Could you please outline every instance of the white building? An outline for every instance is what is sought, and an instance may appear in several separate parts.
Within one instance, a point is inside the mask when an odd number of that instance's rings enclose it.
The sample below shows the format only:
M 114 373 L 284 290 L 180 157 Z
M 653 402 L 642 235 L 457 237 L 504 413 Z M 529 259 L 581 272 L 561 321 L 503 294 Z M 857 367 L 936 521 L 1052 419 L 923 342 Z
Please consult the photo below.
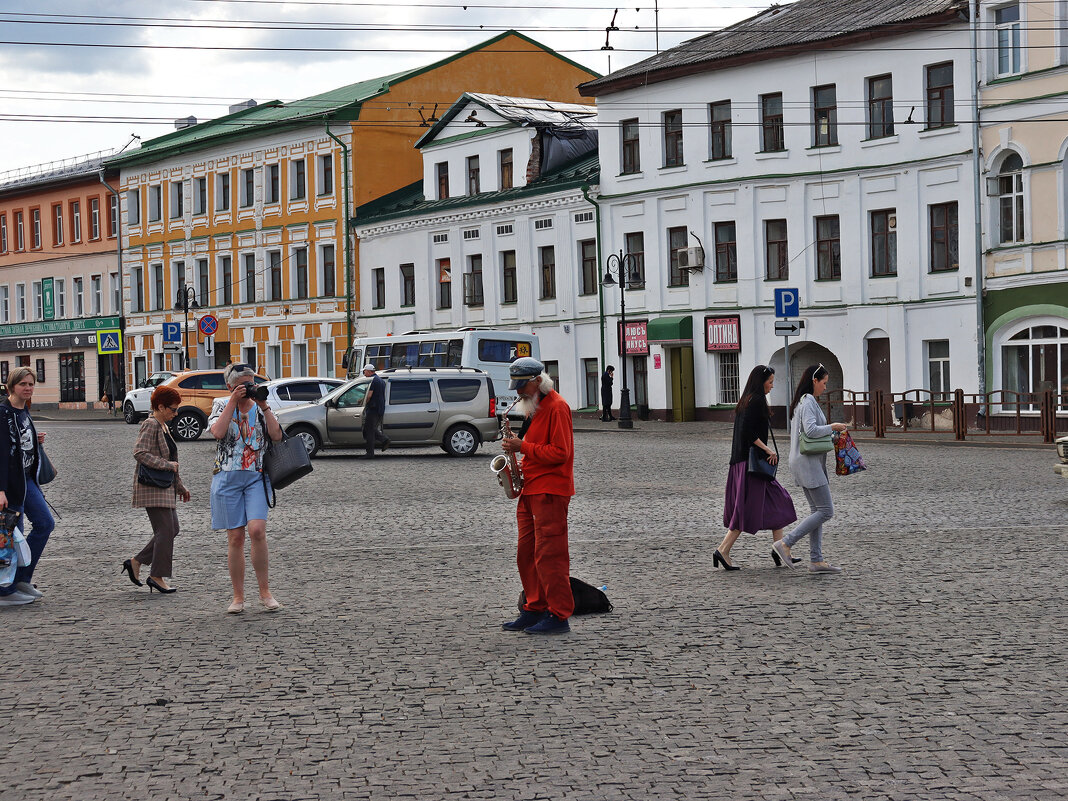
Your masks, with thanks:
M 699 38 L 579 87 L 598 102 L 602 250 L 641 253 L 646 288 L 627 292 L 627 316 L 648 320 L 648 405 L 676 421 L 714 414 L 718 405 L 733 404 L 747 373 L 758 362 L 778 366 L 774 405 L 785 404 L 791 389 L 784 370 L 783 339 L 774 333 L 774 289 L 798 288 L 805 328 L 791 346 L 793 372 L 820 361 L 831 371 L 831 389 L 902 391 L 914 388 L 975 391 L 978 379 L 972 151 L 969 31 L 965 1 L 872 3 L 855 0 L 800 0 Z M 703 269 L 680 269 L 679 251 L 701 245 L 705 253 Z
M 602 350 L 596 208 L 585 196 L 597 179 L 595 109 L 589 106 L 470 93 L 464 95 L 417 144 L 424 161 L 424 180 L 356 209 L 356 233 L 360 241 L 361 285 L 357 336 L 379 336 L 417 330 L 483 327 L 533 332 L 539 336 L 541 356 L 557 379 L 560 390 L 573 407 L 596 406 Z

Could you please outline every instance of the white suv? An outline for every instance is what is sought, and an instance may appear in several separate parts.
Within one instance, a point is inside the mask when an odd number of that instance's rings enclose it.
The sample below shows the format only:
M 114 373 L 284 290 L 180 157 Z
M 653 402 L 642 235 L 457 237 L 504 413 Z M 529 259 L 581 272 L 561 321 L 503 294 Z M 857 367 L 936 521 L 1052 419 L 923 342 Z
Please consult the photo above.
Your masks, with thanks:
M 140 388 L 128 391 L 122 403 L 123 414 L 125 422 L 129 424 L 135 424 L 150 414 L 150 397 L 155 387 L 174 376 L 175 372 L 161 371 L 153 373 L 147 380 L 140 383 Z

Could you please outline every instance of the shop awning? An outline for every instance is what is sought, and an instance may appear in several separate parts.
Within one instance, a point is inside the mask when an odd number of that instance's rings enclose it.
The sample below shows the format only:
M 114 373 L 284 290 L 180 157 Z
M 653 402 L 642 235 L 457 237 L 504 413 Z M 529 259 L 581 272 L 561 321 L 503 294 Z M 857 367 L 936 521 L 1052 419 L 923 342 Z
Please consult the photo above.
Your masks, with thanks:
M 693 339 L 693 322 L 691 316 L 679 316 L 675 317 L 662 317 L 649 320 L 647 334 L 648 341 L 662 344 L 667 343 L 680 343 L 691 344 Z

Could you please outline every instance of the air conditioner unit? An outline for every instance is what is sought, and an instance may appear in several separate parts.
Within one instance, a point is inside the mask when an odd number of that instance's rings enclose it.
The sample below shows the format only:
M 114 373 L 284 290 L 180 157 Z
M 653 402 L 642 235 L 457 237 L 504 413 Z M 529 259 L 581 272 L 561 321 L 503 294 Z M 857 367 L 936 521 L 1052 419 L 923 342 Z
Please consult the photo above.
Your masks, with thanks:
M 704 251 L 703 247 L 690 247 L 679 250 L 678 254 L 679 266 L 680 269 L 703 269 L 704 265 Z

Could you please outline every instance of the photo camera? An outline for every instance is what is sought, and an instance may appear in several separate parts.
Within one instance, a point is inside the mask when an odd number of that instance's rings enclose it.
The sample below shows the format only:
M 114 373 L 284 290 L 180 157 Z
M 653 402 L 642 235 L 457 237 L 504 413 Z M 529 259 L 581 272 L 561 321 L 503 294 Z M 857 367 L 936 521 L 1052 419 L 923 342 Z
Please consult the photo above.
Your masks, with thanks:
M 258 386 L 252 383 L 245 383 L 244 385 L 245 397 L 259 402 L 266 401 L 269 393 L 267 387 L 260 385 Z

